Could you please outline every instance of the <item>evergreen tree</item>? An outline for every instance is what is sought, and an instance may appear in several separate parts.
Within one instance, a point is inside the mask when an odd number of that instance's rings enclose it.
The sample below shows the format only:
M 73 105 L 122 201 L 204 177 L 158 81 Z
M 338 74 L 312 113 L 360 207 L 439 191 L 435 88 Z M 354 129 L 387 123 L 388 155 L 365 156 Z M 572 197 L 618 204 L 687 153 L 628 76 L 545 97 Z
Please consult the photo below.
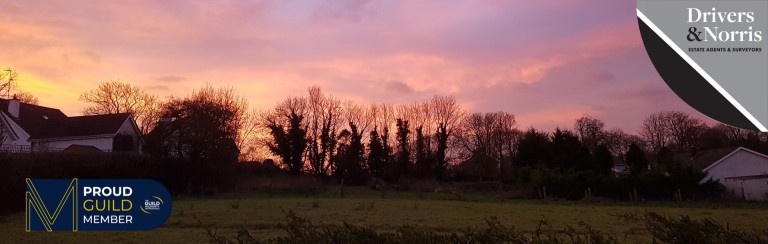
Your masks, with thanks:
M 449 135 L 448 134 L 445 125 L 441 123 L 438 127 L 436 135 L 437 143 L 435 155 L 435 165 L 434 169 L 435 171 L 435 175 L 438 179 L 442 179 L 444 177 L 445 171 L 447 167 L 446 155 L 446 151 L 448 147 L 448 139 Z
M 656 166 L 658 166 L 662 167 L 668 172 L 676 171 L 680 169 L 680 165 L 676 162 L 674 158 L 674 154 L 670 149 L 666 147 L 662 147 L 659 151 L 658 153 Z
M 363 165 L 364 149 L 361 141 L 362 137 L 354 123 L 349 123 L 350 127 L 350 130 L 343 130 L 338 137 L 341 142 L 338 147 L 337 160 L 337 166 L 334 173 L 340 180 L 344 180 L 346 184 L 360 185 L 366 183 L 368 179 L 368 176 Z
M 287 167 L 290 174 L 295 176 L 300 174 L 304 164 L 302 157 L 307 146 L 306 131 L 302 124 L 304 117 L 292 111 L 288 117 L 289 126 L 287 132 L 282 125 L 281 125 L 273 121 L 267 126 L 275 142 L 268 143 L 268 148 L 274 153 L 280 156 L 283 162 Z
M 596 172 L 606 175 L 610 175 L 614 162 L 613 161 L 613 157 L 608 147 L 604 144 L 600 144 L 596 149 L 594 155 L 594 159 L 596 168 Z
M 421 178 L 428 177 L 433 170 L 433 159 L 431 153 L 426 145 L 425 140 L 423 133 L 423 126 L 416 127 L 416 150 L 415 155 L 416 163 L 416 177 Z
M 386 163 L 388 156 L 385 151 L 384 146 L 376 128 L 375 128 L 370 132 L 369 145 L 369 154 L 367 160 L 368 170 L 371 175 L 378 178 L 384 177 L 384 174 Z
M 531 128 L 523 134 L 518 144 L 518 150 L 516 156 L 516 162 L 521 166 L 543 166 L 547 164 L 552 156 L 552 150 L 550 138 L 546 133 L 537 131 L 535 129 Z
M 411 163 L 410 158 L 410 144 L 408 138 L 410 133 L 409 126 L 409 122 L 405 120 L 401 119 L 397 119 L 396 125 L 397 127 L 397 133 L 396 133 L 398 145 L 396 164 L 394 168 L 395 171 L 393 176 L 396 178 L 402 177 L 409 169 Z
M 633 143 L 630 146 L 627 153 L 626 160 L 630 168 L 630 173 L 634 175 L 641 174 L 648 171 L 648 161 L 646 157 L 645 152 L 637 145 Z
M 383 166 L 385 178 L 391 178 L 394 173 L 396 166 L 393 162 L 393 150 L 389 142 L 389 129 L 386 125 L 382 130 L 381 138 L 383 149 Z
M 570 169 L 583 170 L 594 169 L 589 163 L 590 156 L 589 151 L 581 142 L 577 136 L 572 132 L 568 130 L 564 130 L 556 129 L 552 136 L 552 161 L 550 162 L 550 166 L 560 169 Z

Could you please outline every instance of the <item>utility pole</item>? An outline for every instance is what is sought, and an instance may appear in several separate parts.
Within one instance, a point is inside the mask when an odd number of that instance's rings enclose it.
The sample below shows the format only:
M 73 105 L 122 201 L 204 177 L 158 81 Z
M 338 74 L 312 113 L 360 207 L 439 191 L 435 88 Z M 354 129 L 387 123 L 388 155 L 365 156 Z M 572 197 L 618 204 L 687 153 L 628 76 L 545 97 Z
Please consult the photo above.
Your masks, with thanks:
M 0 76 L 0 97 L 7 99 L 10 99 L 12 95 L 11 94 L 12 87 L 15 85 L 17 74 L 14 70 L 9 67 L 5 70 L 1 71 L 3 72 Z

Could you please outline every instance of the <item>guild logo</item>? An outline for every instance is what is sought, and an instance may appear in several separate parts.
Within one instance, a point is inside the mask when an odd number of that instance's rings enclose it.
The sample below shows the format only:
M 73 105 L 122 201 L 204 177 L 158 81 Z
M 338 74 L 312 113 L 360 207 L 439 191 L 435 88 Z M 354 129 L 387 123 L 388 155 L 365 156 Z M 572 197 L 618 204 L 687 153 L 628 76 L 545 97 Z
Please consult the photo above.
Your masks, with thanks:
M 157 181 L 145 179 L 26 179 L 25 206 L 26 206 L 25 231 L 74 231 L 123 231 L 150 230 L 158 228 L 164 224 L 170 216 L 172 209 L 172 200 L 169 193 L 165 187 Z
M 145 199 L 142 206 L 140 207 L 142 212 L 147 213 L 145 214 L 150 214 L 152 213 L 148 211 L 157 211 L 161 210 L 161 206 L 163 205 L 163 200 L 157 196 L 153 196 L 153 200 Z

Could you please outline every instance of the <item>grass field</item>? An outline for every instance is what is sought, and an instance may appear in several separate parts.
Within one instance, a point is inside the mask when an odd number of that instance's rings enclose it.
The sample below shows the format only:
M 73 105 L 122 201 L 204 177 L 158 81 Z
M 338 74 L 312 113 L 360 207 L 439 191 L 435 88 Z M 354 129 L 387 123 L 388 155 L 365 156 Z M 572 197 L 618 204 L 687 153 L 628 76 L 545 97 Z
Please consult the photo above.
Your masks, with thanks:
M 454 232 L 473 227 L 485 228 L 485 218 L 496 216 L 504 225 L 521 230 L 533 230 L 540 220 L 545 220 L 557 229 L 576 225 L 582 221 L 604 232 L 617 236 L 621 242 L 631 243 L 646 242 L 650 240 L 640 221 L 631 222 L 619 217 L 628 213 L 641 214 L 646 211 L 653 211 L 663 215 L 672 216 L 688 215 L 694 218 L 712 218 L 733 228 L 745 230 L 757 229 L 762 230 L 768 229 L 768 205 L 761 203 L 736 203 L 727 205 L 722 203 L 626 203 L 569 201 L 502 200 L 491 194 L 410 193 L 396 192 L 381 193 L 361 188 L 346 188 L 345 197 L 341 199 L 338 187 L 319 191 L 297 191 L 269 194 L 261 193 L 234 194 L 212 197 L 177 197 L 173 203 L 173 214 L 164 227 L 150 232 L 41 232 L 26 233 L 23 229 L 24 224 L 23 213 L 0 218 L 0 243 L 36 242 L 51 243 L 71 242 L 88 243 L 94 242 L 171 243 L 208 243 L 208 230 L 233 238 L 237 232 L 246 226 L 252 236 L 260 238 L 285 235 L 279 224 L 287 222 L 284 211 L 291 210 L 301 217 L 308 218 L 316 224 L 340 224 L 344 222 L 359 225 L 368 225 L 382 231 L 390 231 L 405 224 L 440 232 Z

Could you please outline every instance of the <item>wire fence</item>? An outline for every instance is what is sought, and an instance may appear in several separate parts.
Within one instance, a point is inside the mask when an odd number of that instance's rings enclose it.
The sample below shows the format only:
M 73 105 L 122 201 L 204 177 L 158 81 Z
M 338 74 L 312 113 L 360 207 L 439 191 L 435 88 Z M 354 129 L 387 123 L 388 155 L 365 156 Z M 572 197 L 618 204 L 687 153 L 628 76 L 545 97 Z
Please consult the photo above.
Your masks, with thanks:
M 43 147 L 39 146 L 23 145 L 0 145 L 0 152 L 5 153 L 25 153 L 48 152 L 60 152 L 64 150 L 63 148 Z

